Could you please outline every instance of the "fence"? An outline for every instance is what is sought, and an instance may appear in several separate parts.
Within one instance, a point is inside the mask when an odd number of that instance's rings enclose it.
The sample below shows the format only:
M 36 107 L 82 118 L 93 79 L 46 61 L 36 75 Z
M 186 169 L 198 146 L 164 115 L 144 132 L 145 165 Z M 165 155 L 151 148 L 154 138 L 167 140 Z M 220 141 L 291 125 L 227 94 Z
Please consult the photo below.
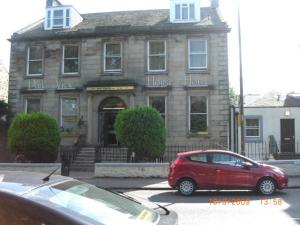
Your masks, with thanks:
M 77 155 L 79 151 L 79 148 L 75 146 L 60 146 L 59 153 L 59 161 L 62 163 L 61 174 L 64 175 L 68 176 L 70 171 L 70 166 L 71 168 L 72 163 L 76 158 Z

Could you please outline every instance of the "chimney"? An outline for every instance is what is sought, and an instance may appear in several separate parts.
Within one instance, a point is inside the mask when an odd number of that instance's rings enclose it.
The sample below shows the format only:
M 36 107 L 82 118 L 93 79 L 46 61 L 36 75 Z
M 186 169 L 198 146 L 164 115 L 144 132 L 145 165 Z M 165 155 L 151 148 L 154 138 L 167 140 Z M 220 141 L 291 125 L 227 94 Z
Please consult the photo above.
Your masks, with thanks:
M 53 0 L 46 0 L 46 7 L 52 7 L 53 5 Z
M 211 0 L 211 7 L 214 8 L 218 8 L 219 6 L 219 0 Z

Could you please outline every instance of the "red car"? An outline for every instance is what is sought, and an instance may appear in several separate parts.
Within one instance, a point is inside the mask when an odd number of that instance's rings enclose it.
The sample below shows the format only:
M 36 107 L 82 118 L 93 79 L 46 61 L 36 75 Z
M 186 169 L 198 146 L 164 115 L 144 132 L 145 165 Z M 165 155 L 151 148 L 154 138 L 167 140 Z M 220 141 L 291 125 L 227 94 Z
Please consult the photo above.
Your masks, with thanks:
M 252 190 L 256 190 L 265 195 L 271 195 L 278 189 L 282 189 L 288 187 L 288 178 L 286 173 L 280 168 L 264 164 L 261 164 L 241 155 L 229 151 L 219 150 L 201 150 L 181 153 L 178 154 L 178 158 L 171 164 L 168 179 L 169 185 L 173 188 L 177 188 L 182 195 L 191 195 L 196 189 L 213 190 L 227 189 L 234 190 L 241 189 Z

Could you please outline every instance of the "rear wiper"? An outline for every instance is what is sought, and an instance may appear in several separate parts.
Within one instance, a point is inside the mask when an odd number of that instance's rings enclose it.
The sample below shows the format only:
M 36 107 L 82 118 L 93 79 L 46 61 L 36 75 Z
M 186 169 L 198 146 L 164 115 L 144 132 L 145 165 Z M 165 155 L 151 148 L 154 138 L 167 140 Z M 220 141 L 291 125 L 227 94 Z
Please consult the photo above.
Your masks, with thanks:
M 142 203 L 139 202 L 134 198 L 129 195 L 126 194 L 122 192 L 119 192 L 117 193 L 124 197 L 136 202 L 140 204 Z M 165 207 L 155 202 L 151 202 L 153 201 L 150 202 L 154 204 L 165 211 L 165 215 L 169 215 L 170 213 L 170 211 Z M 149 201 L 148 199 L 147 201 Z
M 59 169 L 59 167 L 57 168 L 44 178 L 43 179 L 42 178 L 43 182 L 48 182 L 49 181 L 51 176 Z

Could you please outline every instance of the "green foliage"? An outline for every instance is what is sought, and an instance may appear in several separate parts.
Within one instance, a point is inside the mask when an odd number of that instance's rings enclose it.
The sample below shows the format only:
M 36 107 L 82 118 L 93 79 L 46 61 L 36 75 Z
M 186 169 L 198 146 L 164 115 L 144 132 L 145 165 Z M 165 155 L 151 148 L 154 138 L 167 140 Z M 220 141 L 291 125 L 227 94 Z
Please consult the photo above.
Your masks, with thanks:
M 229 90 L 229 96 L 230 104 L 236 106 L 238 105 L 239 100 L 239 96 L 236 94 L 234 89 L 230 87 Z
M 116 133 L 117 138 L 119 142 L 127 146 L 130 153 L 135 151 L 135 158 L 140 161 L 148 159 L 154 159 L 163 156 L 165 150 L 166 142 L 166 132 L 165 125 L 163 119 L 157 110 L 153 108 L 149 107 L 136 107 L 123 110 L 118 113 L 114 126 Z
M 53 162 L 56 160 L 58 152 L 58 146 L 60 142 L 60 135 L 59 128 L 55 119 L 47 114 L 38 112 L 36 113 L 31 113 L 27 114 L 23 113 L 17 115 L 11 124 L 8 133 L 8 137 L 9 147 L 11 151 L 17 155 L 24 155 L 26 159 L 32 162 Z

